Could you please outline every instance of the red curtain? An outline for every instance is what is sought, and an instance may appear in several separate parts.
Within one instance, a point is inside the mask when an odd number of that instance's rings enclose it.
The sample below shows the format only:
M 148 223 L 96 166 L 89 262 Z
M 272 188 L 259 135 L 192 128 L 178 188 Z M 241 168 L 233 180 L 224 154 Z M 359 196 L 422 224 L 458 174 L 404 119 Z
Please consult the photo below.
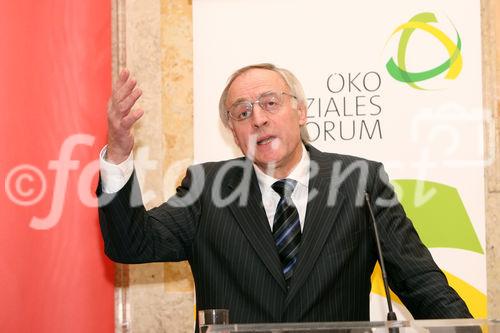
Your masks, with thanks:
M 97 216 L 96 201 L 93 193 L 97 178 L 97 155 L 105 141 L 107 100 L 111 90 L 111 45 L 110 1 L 94 0 L 77 1 L 69 0 L 1 0 L 0 5 L 0 200 L 0 332 L 114 332 L 113 264 L 104 257 Z

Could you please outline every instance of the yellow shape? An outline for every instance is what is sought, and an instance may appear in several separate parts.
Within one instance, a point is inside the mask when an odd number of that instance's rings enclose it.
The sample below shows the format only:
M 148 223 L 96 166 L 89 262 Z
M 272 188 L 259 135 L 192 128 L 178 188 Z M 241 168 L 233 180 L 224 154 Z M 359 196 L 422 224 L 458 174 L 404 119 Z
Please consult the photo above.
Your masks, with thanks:
M 382 277 L 381 269 L 379 263 L 377 262 L 371 277 L 371 281 L 372 287 L 371 292 L 375 294 L 379 295 L 385 298 L 385 292 Z M 392 292 L 392 290 L 390 290 L 390 294 L 392 301 L 402 305 L 402 302 L 397 295 Z
M 443 271 L 445 274 L 451 287 L 454 288 L 466 303 L 472 315 L 476 318 L 487 318 L 487 300 L 486 295 L 477 289 L 461 279 L 455 276 L 448 272 Z
M 487 302 L 486 295 L 471 285 L 459 278 L 448 272 L 444 271 L 449 284 L 459 295 L 465 302 L 474 318 L 487 318 Z M 385 293 L 382 278 L 381 270 L 378 262 L 371 277 L 372 287 L 372 293 L 385 297 Z M 401 300 L 391 290 L 390 295 L 392 300 L 397 303 L 402 304 Z

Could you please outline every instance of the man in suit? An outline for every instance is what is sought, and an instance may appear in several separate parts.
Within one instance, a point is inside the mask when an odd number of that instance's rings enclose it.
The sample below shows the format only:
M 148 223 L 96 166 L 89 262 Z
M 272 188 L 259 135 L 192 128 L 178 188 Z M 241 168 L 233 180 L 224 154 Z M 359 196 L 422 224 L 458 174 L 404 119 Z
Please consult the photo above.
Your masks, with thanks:
M 148 211 L 142 206 L 131 159 L 133 143 L 131 127 L 143 114 L 142 110 L 130 110 L 141 93 L 127 71 L 122 71 L 108 114 L 109 130 L 108 145 L 101 155 L 101 180 L 98 190 L 101 202 L 99 213 L 106 254 L 113 260 L 124 263 L 189 260 L 194 277 L 198 309 L 229 308 L 231 321 L 238 323 L 261 322 L 338 321 L 369 320 L 370 277 L 377 260 L 376 246 L 367 208 L 363 201 L 365 192 L 369 193 L 379 228 L 391 288 L 397 293 L 415 318 L 458 318 L 471 316 L 464 302 L 448 284 L 399 204 L 381 164 L 351 156 L 323 153 L 307 143 L 306 118 L 307 109 L 301 85 L 292 73 L 270 64 L 260 64 L 242 68 L 232 75 L 221 97 L 219 109 L 221 120 L 231 132 L 244 157 L 228 161 L 209 163 L 191 167 L 174 197 L 158 207 Z

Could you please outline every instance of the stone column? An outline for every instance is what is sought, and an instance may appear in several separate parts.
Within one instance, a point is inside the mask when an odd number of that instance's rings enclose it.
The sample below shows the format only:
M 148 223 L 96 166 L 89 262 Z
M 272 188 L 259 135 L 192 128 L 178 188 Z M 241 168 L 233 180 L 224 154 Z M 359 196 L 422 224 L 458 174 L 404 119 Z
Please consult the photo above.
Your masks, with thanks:
M 145 111 L 145 115 L 134 128 L 135 143 L 134 152 L 135 165 L 141 186 L 141 190 L 146 207 L 150 208 L 158 205 L 173 194 L 188 165 L 192 164 L 192 34 L 191 5 L 189 1 L 156 0 L 113 0 L 113 71 L 115 79 L 119 68 L 126 66 L 137 80 L 144 94 L 136 105 Z M 116 332 L 192 332 L 194 325 L 194 287 L 189 266 L 185 263 L 117 265 L 116 284 Z

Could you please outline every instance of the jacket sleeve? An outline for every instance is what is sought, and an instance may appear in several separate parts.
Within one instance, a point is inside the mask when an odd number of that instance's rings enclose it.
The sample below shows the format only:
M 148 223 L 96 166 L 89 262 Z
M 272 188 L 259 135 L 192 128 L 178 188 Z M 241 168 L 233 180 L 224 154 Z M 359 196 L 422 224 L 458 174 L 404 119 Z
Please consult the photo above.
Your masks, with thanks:
M 180 261 L 189 259 L 191 254 L 191 246 L 200 214 L 199 203 L 201 191 L 198 192 L 196 197 L 192 192 L 192 175 L 189 169 L 175 195 L 166 202 L 159 206 L 148 211 L 144 207 L 137 178 L 135 172 L 123 188 L 115 194 L 109 194 L 102 192 L 100 180 L 97 190 L 99 205 L 99 219 L 101 231 L 104 241 L 105 253 L 111 260 L 122 263 L 139 263 L 169 261 Z
M 444 274 L 434 261 L 429 251 L 420 239 L 412 223 L 407 217 L 405 212 L 398 200 L 383 166 L 379 164 L 377 170 L 377 174 L 374 178 L 373 185 L 371 190 L 372 202 L 381 240 L 381 244 L 390 287 L 398 295 L 415 319 L 450 318 L 468 318 L 472 317 L 465 303 L 454 289 L 450 287 Z

